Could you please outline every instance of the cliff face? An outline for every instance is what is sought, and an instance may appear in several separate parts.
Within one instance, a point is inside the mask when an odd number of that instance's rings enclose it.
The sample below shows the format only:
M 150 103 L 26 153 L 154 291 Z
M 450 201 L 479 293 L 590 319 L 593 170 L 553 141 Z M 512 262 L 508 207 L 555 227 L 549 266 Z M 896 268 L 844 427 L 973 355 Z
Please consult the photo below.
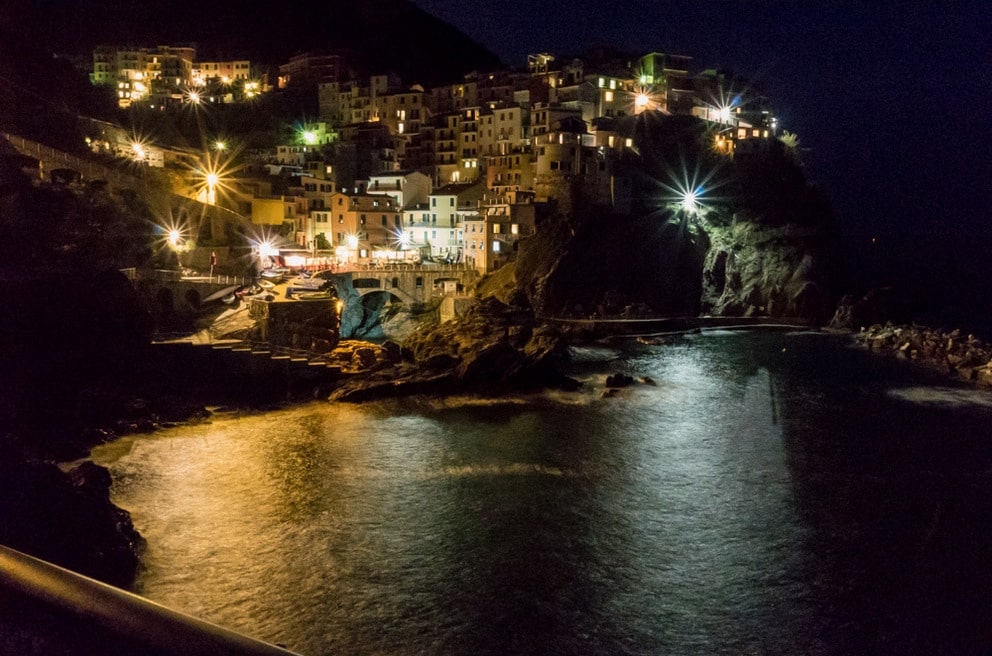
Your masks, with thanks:
M 749 222 L 743 222 L 726 227 L 714 227 L 709 230 L 710 246 L 703 265 L 700 306 L 703 314 L 722 316 L 766 316 L 774 318 L 800 318 L 819 324 L 828 319 L 836 301 L 836 263 L 839 253 L 835 252 L 833 240 L 820 226 L 806 226 L 793 224 L 771 227 Z
M 513 274 L 539 316 L 576 316 L 699 315 L 788 317 L 822 324 L 830 318 L 843 282 L 842 248 L 827 204 L 805 178 L 797 158 L 780 141 L 768 141 L 766 150 L 734 160 L 712 153 L 708 124 L 686 117 L 656 117 L 650 120 L 633 118 L 627 129 L 638 145 L 637 155 L 625 161 L 621 172 L 634 180 L 633 210 L 627 214 L 614 214 L 574 196 L 565 204 L 570 210 L 550 216 L 540 226 L 537 234 L 521 245 Z M 690 211 L 680 205 L 677 189 L 686 178 L 700 191 L 700 205 Z

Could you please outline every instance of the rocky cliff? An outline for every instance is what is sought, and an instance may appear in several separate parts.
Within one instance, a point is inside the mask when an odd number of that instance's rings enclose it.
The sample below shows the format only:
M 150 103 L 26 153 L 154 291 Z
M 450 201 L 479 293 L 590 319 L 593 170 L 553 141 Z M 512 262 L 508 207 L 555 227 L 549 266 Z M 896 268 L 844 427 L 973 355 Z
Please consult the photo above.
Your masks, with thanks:
M 565 212 L 553 212 L 540 224 L 537 234 L 521 244 L 513 275 L 540 316 L 699 315 L 788 317 L 820 324 L 830 319 L 844 281 L 841 242 L 826 202 L 806 179 L 797 157 L 783 142 L 767 139 L 762 150 L 733 159 L 713 153 L 711 127 L 690 117 L 656 117 L 652 119 L 631 119 L 625 127 L 635 141 L 636 152 L 618 164 L 617 171 L 633 180 L 631 211 L 620 214 L 583 197 L 579 180 Z M 697 191 L 697 205 L 685 207 L 679 189 Z

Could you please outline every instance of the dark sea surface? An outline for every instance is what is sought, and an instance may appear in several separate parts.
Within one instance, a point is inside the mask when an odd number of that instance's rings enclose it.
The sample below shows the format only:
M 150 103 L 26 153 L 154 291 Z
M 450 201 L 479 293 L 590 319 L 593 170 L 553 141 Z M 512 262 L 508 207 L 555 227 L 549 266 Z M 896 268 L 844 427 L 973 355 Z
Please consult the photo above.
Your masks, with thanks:
M 148 544 L 139 592 L 153 600 L 306 654 L 977 654 L 992 644 L 992 393 L 949 383 L 901 362 L 872 359 L 843 337 L 811 333 L 712 332 L 675 339 L 664 347 L 630 343 L 575 350 L 574 375 L 586 383 L 585 390 L 482 401 L 469 398 L 414 399 L 358 405 L 316 403 L 257 415 L 217 415 L 211 423 L 120 440 L 94 451 L 94 459 L 112 468 L 115 502 L 128 509 Z M 619 371 L 653 379 L 601 399 L 605 375 Z

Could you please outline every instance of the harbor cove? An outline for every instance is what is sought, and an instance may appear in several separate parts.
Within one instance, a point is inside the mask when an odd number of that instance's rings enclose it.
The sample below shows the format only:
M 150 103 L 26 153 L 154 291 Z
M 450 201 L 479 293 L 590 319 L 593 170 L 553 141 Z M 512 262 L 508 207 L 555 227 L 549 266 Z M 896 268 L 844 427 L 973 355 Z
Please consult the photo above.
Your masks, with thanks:
M 991 656 L 992 632 L 992 302 L 988 281 L 992 199 L 982 111 L 992 91 L 974 64 L 986 60 L 992 3 L 710 3 L 688 0 L 634 3 L 408 0 L 232 4 L 223 0 L 15 1 L 0 19 L 0 513 L 0 655 L 35 656 L 711 656 Z
M 989 645 L 992 447 L 987 437 L 992 408 L 988 393 L 898 360 L 879 360 L 844 337 L 814 332 L 710 331 L 647 346 L 632 340 L 572 349 L 569 373 L 584 384 L 580 391 L 506 395 L 493 399 L 465 396 L 395 399 L 357 405 L 316 403 L 258 413 L 217 413 L 209 422 L 120 439 L 94 450 L 92 458 L 113 473 L 113 500 L 128 511 L 148 544 L 136 589 L 152 600 L 306 654 L 432 653 L 525 654 L 968 654 Z M 604 399 L 605 378 L 620 372 L 639 381 Z

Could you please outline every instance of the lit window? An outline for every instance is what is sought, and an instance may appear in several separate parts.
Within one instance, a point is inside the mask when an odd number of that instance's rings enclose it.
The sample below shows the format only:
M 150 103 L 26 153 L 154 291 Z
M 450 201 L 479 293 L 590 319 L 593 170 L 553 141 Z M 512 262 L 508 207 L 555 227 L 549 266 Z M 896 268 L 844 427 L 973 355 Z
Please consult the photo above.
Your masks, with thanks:
M 601 88 L 605 86 L 605 82 L 604 78 L 599 78 L 598 81 L 598 86 Z
M 515 235 L 519 234 L 519 225 L 517 224 L 511 224 L 511 234 Z
M 626 148 L 627 147 L 632 147 L 633 143 L 632 138 L 627 138 L 625 141 Z
M 607 102 L 611 102 L 613 101 L 614 95 L 612 91 L 606 91 L 605 94 L 605 101 Z
M 609 87 L 610 85 L 610 89 L 616 89 L 616 80 L 611 79 L 610 82 Z

